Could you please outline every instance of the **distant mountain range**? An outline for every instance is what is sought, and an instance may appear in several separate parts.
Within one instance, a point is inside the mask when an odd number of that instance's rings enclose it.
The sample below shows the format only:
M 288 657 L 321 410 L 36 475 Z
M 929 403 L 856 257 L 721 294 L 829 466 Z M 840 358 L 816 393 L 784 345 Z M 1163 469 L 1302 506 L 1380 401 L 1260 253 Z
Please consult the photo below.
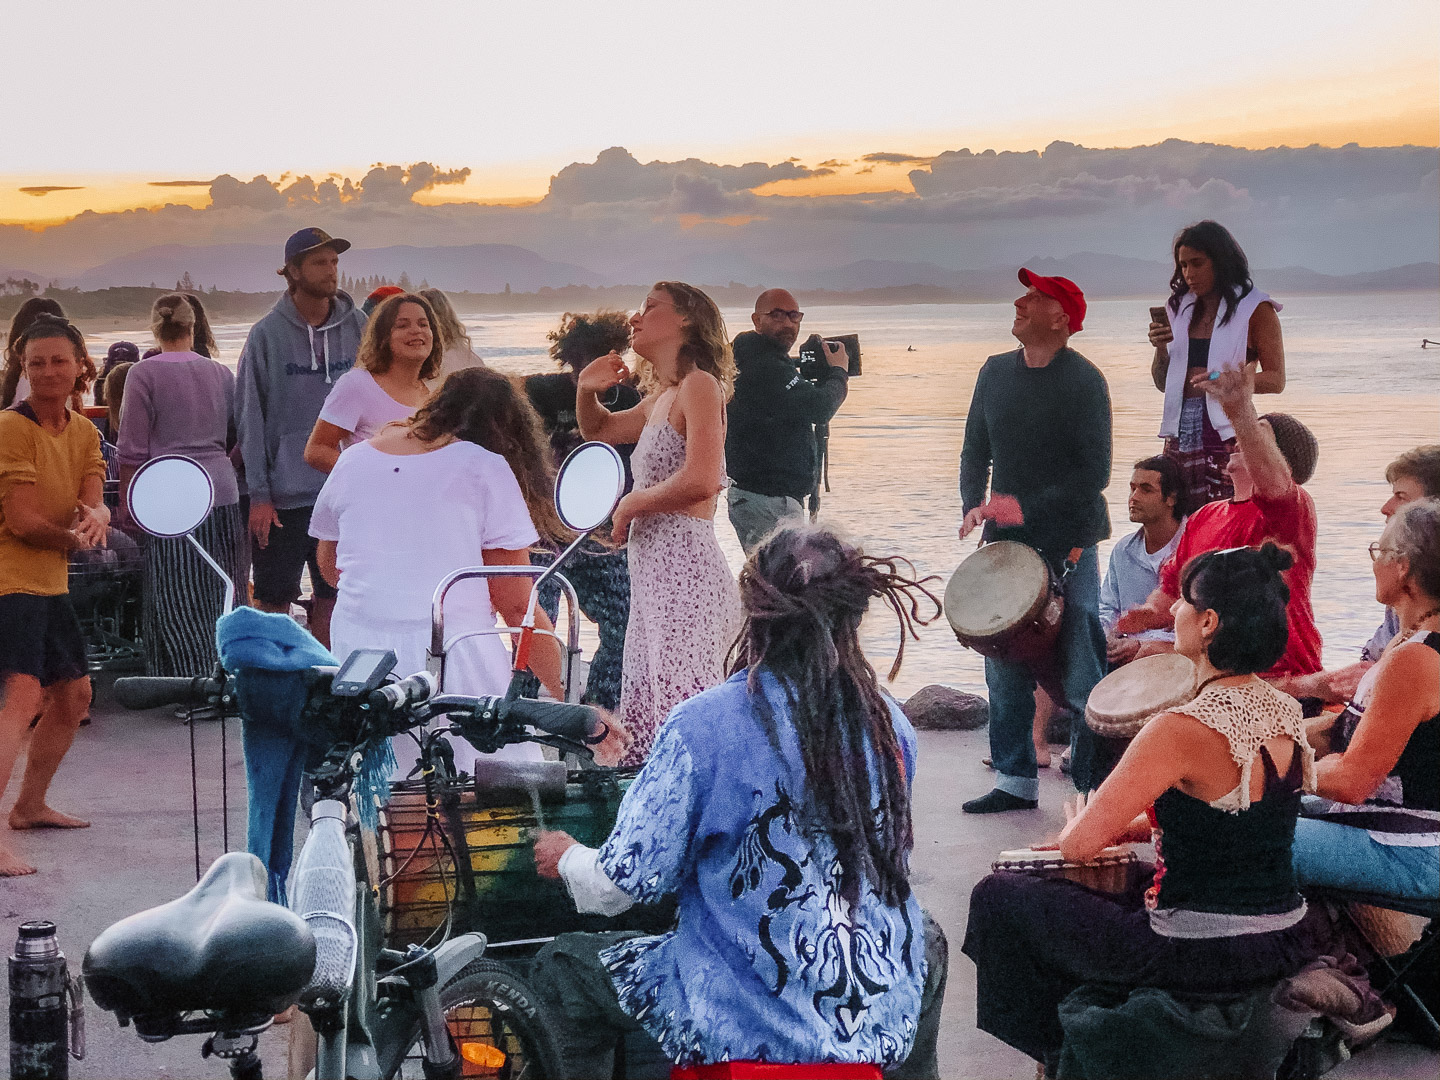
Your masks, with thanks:
M 548 286 L 609 284 L 600 275 L 571 264 L 550 261 L 525 248 L 497 243 L 454 246 L 418 247 L 404 245 L 347 251 L 341 269 L 352 277 L 384 276 L 396 279 L 404 271 L 418 285 L 423 279 L 438 287 L 460 291 L 501 292 L 509 285 L 515 291 L 532 291 Z M 170 245 L 149 248 L 105 262 L 60 284 L 87 290 L 123 285 L 157 284 L 167 288 L 187 273 L 204 288 L 257 292 L 277 289 L 278 255 L 273 245 L 228 244 L 205 247 Z
M 837 266 L 786 270 L 725 252 L 684 257 L 664 267 L 640 260 L 607 274 L 548 259 L 516 245 L 475 244 L 455 246 L 396 246 L 352 249 L 343 256 L 342 270 L 352 277 L 381 276 L 396 280 L 403 271 L 417 286 L 423 281 L 451 291 L 475 293 L 530 292 L 574 286 L 598 287 L 643 285 L 660 277 L 679 278 L 710 286 L 787 287 L 797 290 L 854 293 L 880 290 L 961 301 L 996 301 L 1014 297 L 1017 265 L 951 270 L 932 263 L 865 259 Z M 59 282 L 62 287 L 92 290 L 124 285 L 170 287 L 187 273 L 203 288 L 266 293 L 277 289 L 277 256 L 271 245 L 227 244 L 204 247 L 173 245 L 154 247 L 116 258 Z M 1163 262 L 1082 251 L 1063 258 L 1035 257 L 1022 263 L 1039 274 L 1068 276 L 1094 297 L 1163 295 L 1172 269 Z M 1333 276 L 1297 266 L 1255 271 L 1256 282 L 1267 291 L 1281 294 L 1424 290 L 1440 288 L 1440 262 L 1422 262 L 1371 272 Z M 0 270 L 0 278 L 25 278 L 47 284 L 48 279 L 32 271 Z

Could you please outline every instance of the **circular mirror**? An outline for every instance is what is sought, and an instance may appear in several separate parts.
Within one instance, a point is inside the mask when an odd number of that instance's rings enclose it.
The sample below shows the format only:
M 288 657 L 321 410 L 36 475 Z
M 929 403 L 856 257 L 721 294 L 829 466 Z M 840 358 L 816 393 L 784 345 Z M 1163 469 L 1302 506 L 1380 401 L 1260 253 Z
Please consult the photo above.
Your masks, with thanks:
M 572 451 L 560 467 L 555 484 L 555 503 L 559 516 L 568 527 L 579 533 L 586 533 L 597 527 L 609 518 L 624 491 L 625 475 L 623 461 L 613 446 L 598 442 L 586 442 Z
M 191 458 L 179 455 L 166 455 L 149 460 L 138 469 L 131 481 L 129 489 L 130 512 L 136 523 L 148 533 L 158 537 L 178 537 L 193 531 L 211 511 L 213 499 L 213 484 L 205 469 Z

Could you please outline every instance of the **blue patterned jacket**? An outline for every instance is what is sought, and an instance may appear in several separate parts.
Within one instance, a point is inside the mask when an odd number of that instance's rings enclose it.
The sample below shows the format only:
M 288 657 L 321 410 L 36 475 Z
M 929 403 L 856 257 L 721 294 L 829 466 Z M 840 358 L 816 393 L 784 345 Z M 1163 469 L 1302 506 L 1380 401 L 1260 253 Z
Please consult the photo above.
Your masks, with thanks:
M 778 681 L 765 673 L 761 683 L 775 715 L 775 744 L 766 733 L 741 673 L 673 709 L 643 770 L 622 801 L 617 825 L 599 854 L 599 866 L 616 885 L 638 902 L 678 893 L 677 929 L 661 936 L 631 938 L 603 954 L 624 1009 L 679 1063 L 754 1060 L 777 1062 L 867 1062 L 887 1065 L 905 1060 L 913 1042 L 925 972 L 921 908 L 913 895 L 899 907 L 888 907 L 871 888 L 862 887 L 858 906 L 842 898 L 836 850 L 827 833 L 808 823 L 803 810 L 809 802 L 799 746 Z M 909 782 L 913 782 L 916 742 L 911 724 L 893 701 L 889 703 Z M 866 746 L 865 761 L 874 776 L 874 750 Z

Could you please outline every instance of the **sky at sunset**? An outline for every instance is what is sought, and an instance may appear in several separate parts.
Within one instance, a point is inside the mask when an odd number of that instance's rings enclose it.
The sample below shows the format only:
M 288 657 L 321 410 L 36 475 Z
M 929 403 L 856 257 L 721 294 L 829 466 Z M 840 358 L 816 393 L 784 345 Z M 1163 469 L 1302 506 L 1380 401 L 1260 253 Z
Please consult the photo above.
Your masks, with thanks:
M 205 207 L 216 175 L 360 179 L 372 165 L 428 161 L 452 176 L 414 195 L 416 203 L 535 201 L 562 167 L 623 145 L 641 161 L 698 158 L 721 164 L 797 161 L 811 175 L 766 184 L 756 194 L 797 196 L 910 190 L 909 169 L 946 150 L 1036 150 L 1057 139 L 1094 147 L 1143 145 L 1177 138 L 1257 149 L 1277 145 L 1435 146 L 1440 139 L 1440 4 L 1404 0 L 1213 3 L 1186 7 L 1120 2 L 1091 5 L 903 2 L 550 3 L 310 1 L 172 4 L 73 2 L 15 5 L 6 13 L 7 57 L 0 79 L 8 106 L 0 165 L 0 222 L 50 224 L 89 210 L 105 212 L 173 203 Z M 16 47 L 58 33 L 67 41 L 63 66 L 53 50 Z M 33 120 L 14 103 L 34 102 Z

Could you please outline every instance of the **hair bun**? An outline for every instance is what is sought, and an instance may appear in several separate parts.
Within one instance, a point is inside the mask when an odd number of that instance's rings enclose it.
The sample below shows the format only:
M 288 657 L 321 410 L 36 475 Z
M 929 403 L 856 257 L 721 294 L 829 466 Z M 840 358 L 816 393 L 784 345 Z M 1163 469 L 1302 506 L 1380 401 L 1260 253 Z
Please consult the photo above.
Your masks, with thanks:
M 1266 564 L 1275 572 L 1282 573 L 1293 567 L 1295 561 L 1291 552 L 1268 541 L 1259 549 L 1259 553 Z

